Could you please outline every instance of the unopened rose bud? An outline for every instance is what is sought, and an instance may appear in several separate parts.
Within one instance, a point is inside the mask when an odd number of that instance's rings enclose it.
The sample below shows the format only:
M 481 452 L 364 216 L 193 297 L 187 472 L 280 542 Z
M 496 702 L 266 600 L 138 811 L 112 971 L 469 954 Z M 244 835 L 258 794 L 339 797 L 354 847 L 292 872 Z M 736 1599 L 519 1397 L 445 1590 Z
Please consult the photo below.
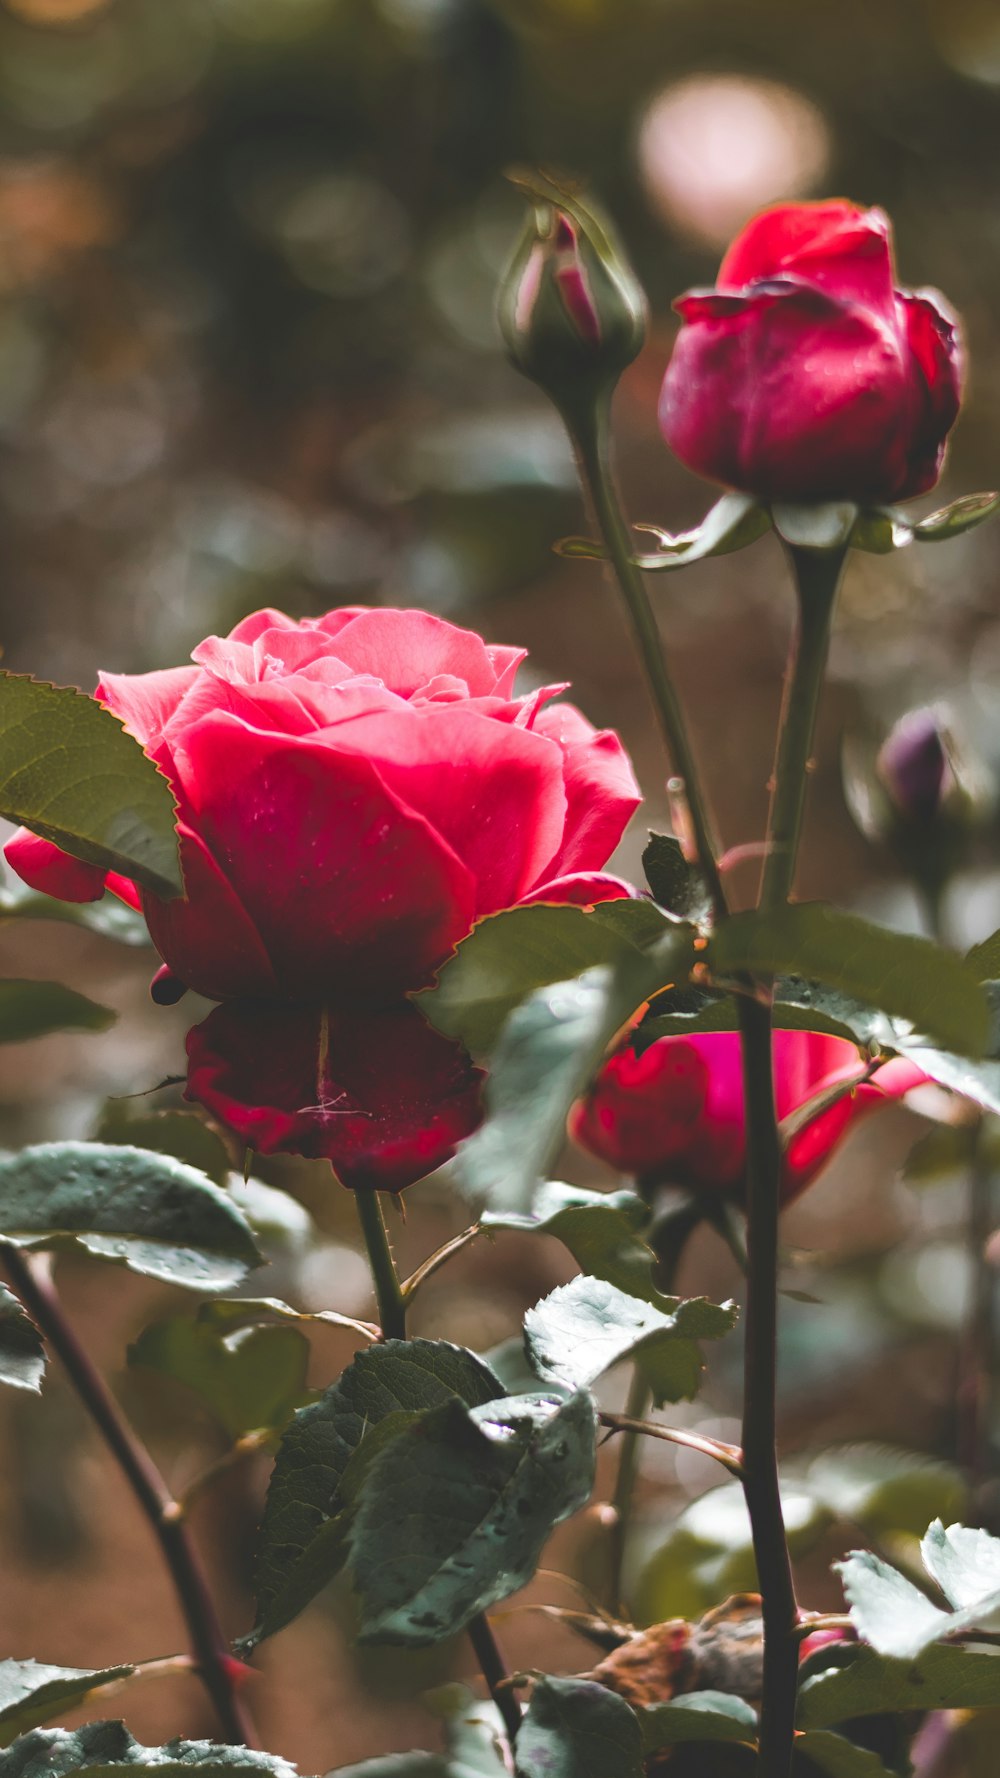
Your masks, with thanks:
M 926 823 L 934 820 L 955 784 L 948 748 L 938 716 L 932 709 L 912 711 L 897 722 L 878 753 L 876 764 L 877 774 L 899 816 L 906 821 Z
M 645 301 L 637 281 L 601 223 L 574 199 L 565 203 L 530 191 L 534 208 L 500 290 L 499 323 L 515 367 L 546 391 L 563 412 L 571 412 L 609 392 L 642 347 L 645 330 Z
M 873 759 L 854 744 L 845 750 L 845 791 L 853 815 L 866 836 L 885 844 L 918 887 L 933 899 L 967 859 L 975 827 L 985 821 L 995 799 L 995 789 L 984 763 L 958 742 L 944 710 L 922 707 L 903 716 L 896 723 Z

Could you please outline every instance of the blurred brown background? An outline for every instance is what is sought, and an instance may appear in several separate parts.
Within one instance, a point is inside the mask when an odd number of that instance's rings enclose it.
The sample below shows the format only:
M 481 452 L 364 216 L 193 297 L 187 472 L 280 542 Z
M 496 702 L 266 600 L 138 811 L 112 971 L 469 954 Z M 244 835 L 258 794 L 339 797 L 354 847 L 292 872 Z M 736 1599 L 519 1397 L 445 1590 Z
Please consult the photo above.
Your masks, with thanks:
M 616 603 L 598 568 L 555 560 L 551 540 L 584 527 L 569 452 L 552 412 L 504 363 L 493 318 L 494 289 L 521 217 L 504 168 L 538 162 L 580 175 L 613 214 L 651 298 L 650 341 L 617 397 L 619 463 L 631 515 L 678 530 L 698 518 L 713 496 L 673 462 L 657 437 L 654 403 L 673 334 L 672 297 L 712 278 L 722 246 L 751 211 L 781 196 L 841 193 L 889 209 L 904 283 L 939 285 L 964 314 L 973 369 L 940 498 L 997 484 L 1000 377 L 1000 9 L 986 0 L 321 0 L 3 0 L 0 4 L 0 634 L 6 666 L 90 688 L 99 666 L 127 672 L 182 662 L 192 644 L 266 602 L 303 615 L 348 602 L 419 604 L 529 651 L 535 678 L 569 680 L 588 716 L 623 733 L 648 796 L 648 823 L 665 825 L 662 759 Z M 954 1339 L 964 1284 L 955 1183 L 920 1192 L 895 1180 L 918 1121 L 896 1111 L 868 1126 L 796 1214 L 788 1240 L 834 1255 L 806 1284 L 822 1303 L 785 1305 L 785 1426 L 792 1456 L 827 1440 L 882 1439 L 951 1457 Z M 850 823 L 839 784 L 841 732 L 941 696 L 991 765 L 1000 763 L 1000 531 L 988 527 L 947 546 L 851 560 L 824 709 L 801 888 L 910 926 L 917 910 Z M 3 1400 L 2 1654 L 82 1665 L 175 1652 L 182 1633 L 147 1533 L 53 1367 L 43 1397 Z M 760 837 L 790 602 L 779 551 L 771 541 L 653 583 L 727 846 Z M 143 1092 L 180 1067 L 188 1008 L 155 1012 L 145 997 L 152 956 L 60 925 L 9 921 L 0 932 L 0 961 L 8 973 L 70 980 L 122 1012 L 108 1035 L 43 1039 L 3 1054 L 0 1138 L 8 1144 L 91 1132 L 107 1095 Z M 471 1665 L 463 1645 L 418 1658 L 344 1652 L 347 1596 L 338 1590 L 260 1652 L 252 1699 L 267 1744 L 313 1773 L 377 1751 L 435 1741 L 419 1690 Z M 515 1332 L 526 1305 L 569 1273 L 560 1248 L 511 1238 L 475 1246 L 427 1289 L 413 1328 L 486 1348 Z M 291 1237 L 262 1289 L 313 1306 L 370 1312 L 350 1201 L 315 1166 L 268 1170 L 310 1208 L 319 1232 Z M 257 1458 L 202 1500 L 195 1522 L 234 1634 L 250 1623 L 247 1575 L 267 1463 Z M 96 1264 L 60 1263 L 68 1305 L 112 1374 L 141 1325 L 185 1301 Z M 124 1395 L 177 1487 L 224 1448 L 197 1405 L 131 1373 Z M 150 1675 L 114 1701 L 140 1739 L 214 1732 L 195 1684 Z M 661 1448 L 644 1456 L 643 1504 L 651 1548 L 671 1513 L 714 1481 L 702 1462 Z M 994 829 L 948 905 L 955 939 L 972 941 L 1000 924 Z M 589 1666 L 588 1648 L 517 1605 L 499 1620 L 516 1665 Z M 399 1245 L 408 1264 L 461 1226 L 462 1211 L 436 1181 L 410 1193 Z M 677 1415 L 731 1437 L 738 1408 L 736 1345 L 714 1357 L 705 1398 Z M 547 1565 L 588 1579 L 598 1527 L 580 1519 L 557 1538 Z M 690 1257 L 684 1288 L 735 1290 L 730 1262 L 707 1238 Z M 810 1604 L 838 1603 L 827 1569 L 836 1542 L 817 1540 L 805 1571 Z M 312 1381 L 328 1382 L 351 1353 L 341 1336 L 315 1339 Z M 534 1601 L 580 1603 L 568 1581 L 546 1574 L 531 1589 Z M 658 1614 L 690 1605 L 671 1585 L 641 1594 Z M 618 862 L 637 875 L 643 818 Z

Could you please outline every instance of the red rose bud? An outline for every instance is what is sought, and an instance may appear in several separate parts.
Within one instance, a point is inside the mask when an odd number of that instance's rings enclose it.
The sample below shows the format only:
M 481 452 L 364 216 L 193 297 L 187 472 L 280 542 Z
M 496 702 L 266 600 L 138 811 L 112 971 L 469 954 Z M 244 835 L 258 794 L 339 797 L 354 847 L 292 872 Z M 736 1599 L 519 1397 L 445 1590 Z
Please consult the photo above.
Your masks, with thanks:
M 564 209 L 557 201 L 535 195 L 534 209 L 501 287 L 498 321 L 515 367 L 545 390 L 561 409 L 574 408 L 608 392 L 642 347 L 645 331 L 645 301 L 639 285 L 602 224 L 574 200 Z
M 933 488 L 941 469 L 946 437 L 959 411 L 964 354 L 956 318 L 938 293 L 895 287 L 889 221 L 882 212 L 836 201 L 780 205 L 756 216 L 727 251 L 714 289 L 691 291 L 675 303 L 683 322 L 664 381 L 658 413 L 663 437 L 682 462 L 697 473 L 766 500 L 797 502 L 844 500 L 870 505 L 907 499 Z
M 740 1040 L 737 1032 L 663 1037 L 638 1056 L 630 1047 L 620 1050 L 607 1062 L 588 1095 L 575 1106 L 570 1119 L 570 1134 L 583 1147 L 620 1171 L 635 1176 L 645 1193 L 667 1184 L 712 1192 L 741 1201 L 745 1197 L 746 1135 Z M 773 1037 L 776 1108 L 780 1121 L 789 1118 L 823 1095 L 815 1114 L 799 1125 L 785 1147 L 781 1200 L 787 1206 L 816 1178 L 853 1125 L 865 1115 L 923 1083 L 926 1078 L 916 1066 L 902 1059 L 883 1064 L 872 1078 L 830 1102 L 828 1095 L 839 1085 L 857 1078 L 861 1068 L 857 1048 L 847 1040 L 807 1032 L 778 1030 Z
M 325 1157 L 348 1186 L 399 1190 L 444 1162 L 479 1120 L 481 1076 L 462 1046 L 432 1030 L 411 1000 L 480 917 L 525 901 L 587 903 L 625 896 L 629 888 L 602 871 L 640 797 L 617 736 L 595 730 L 570 704 L 550 702 L 561 686 L 514 694 L 522 650 L 491 644 L 424 611 L 349 607 L 296 623 L 278 611 L 260 611 L 194 649 L 194 665 L 136 676 L 105 674 L 96 692 L 162 768 L 176 797 L 185 897 L 167 902 L 144 890 L 141 905 L 163 965 L 153 982 L 154 1000 L 173 1004 L 186 988 L 221 1004 L 188 1034 L 188 1091 L 256 1149 Z M 95 899 L 108 889 L 135 907 L 141 903 L 135 884 L 69 858 L 48 841 L 22 831 L 5 848 L 9 863 L 30 886 L 67 901 Z

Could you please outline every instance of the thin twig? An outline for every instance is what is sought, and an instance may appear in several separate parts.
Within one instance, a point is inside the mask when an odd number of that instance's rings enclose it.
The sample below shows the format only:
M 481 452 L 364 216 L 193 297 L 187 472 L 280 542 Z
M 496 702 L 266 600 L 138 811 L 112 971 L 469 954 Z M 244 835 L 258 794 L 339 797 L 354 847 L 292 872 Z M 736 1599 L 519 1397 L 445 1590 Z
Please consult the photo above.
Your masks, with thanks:
M 456 1253 L 468 1245 L 483 1231 L 481 1224 L 475 1223 L 441 1246 L 416 1268 L 412 1274 L 401 1284 L 402 1297 L 407 1308 L 421 1285 Z
M 599 1423 L 613 1431 L 654 1437 L 692 1449 L 720 1463 L 737 1477 L 743 1476 L 743 1455 L 738 1447 L 706 1436 L 611 1412 L 602 1412 L 598 1414 Z

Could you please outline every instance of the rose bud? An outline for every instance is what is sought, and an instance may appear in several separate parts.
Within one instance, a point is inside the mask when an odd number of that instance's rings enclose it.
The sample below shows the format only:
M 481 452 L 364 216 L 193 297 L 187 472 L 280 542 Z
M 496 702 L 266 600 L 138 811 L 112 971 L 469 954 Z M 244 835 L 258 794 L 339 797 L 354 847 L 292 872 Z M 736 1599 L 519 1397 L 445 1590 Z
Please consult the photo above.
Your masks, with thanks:
M 946 437 L 959 411 L 964 357 L 956 318 L 940 294 L 895 287 L 889 221 L 881 211 L 834 201 L 780 205 L 756 215 L 725 253 L 714 290 L 693 290 L 676 301 L 682 324 L 662 387 L 659 415 L 663 438 L 684 464 L 698 474 L 767 500 L 793 502 L 853 501 L 865 506 L 904 500 L 932 489 L 940 473 Z
M 935 897 L 968 856 L 974 829 L 986 819 L 996 797 L 985 764 L 958 743 L 945 711 L 922 707 L 899 718 L 873 760 L 856 741 L 844 747 L 844 779 L 847 802 L 860 828 L 870 838 L 886 844 L 904 870 L 925 893 Z
M 412 1000 L 479 917 L 527 901 L 588 903 L 627 896 L 628 886 L 602 871 L 639 799 L 627 757 L 614 733 L 596 731 L 572 705 L 550 703 L 557 686 L 517 696 L 513 685 L 524 651 L 491 644 L 424 611 L 350 607 L 296 623 L 278 611 L 260 611 L 194 649 L 194 665 L 136 676 L 103 674 L 95 695 L 116 714 L 167 776 L 175 797 L 185 898 L 166 901 L 122 878 L 68 858 L 48 841 L 22 831 L 6 847 L 7 860 L 31 888 L 80 902 L 111 891 L 142 911 L 164 966 L 154 979 L 154 998 L 175 1002 L 185 988 L 221 1004 L 188 1033 L 188 1091 L 257 1150 L 328 1158 L 344 1185 L 397 1191 L 439 1166 L 479 1121 L 481 1076 L 463 1047 L 432 1029 Z
M 629 1046 L 610 1057 L 587 1096 L 576 1104 L 570 1116 L 570 1134 L 583 1147 L 618 1170 L 635 1176 L 641 1192 L 651 1197 L 666 1184 L 744 1201 L 746 1186 L 746 1133 L 740 1039 L 736 1032 L 664 1036 L 638 1056 Z M 854 1124 L 873 1110 L 924 1083 L 925 1075 L 910 1062 L 898 1058 L 879 1066 L 873 1077 L 842 1093 L 832 1103 L 825 1097 L 840 1085 L 857 1079 L 861 1069 L 857 1047 L 847 1040 L 808 1032 L 777 1030 L 773 1037 L 776 1109 L 779 1120 L 789 1119 L 818 1098 L 817 1110 L 795 1129 L 784 1150 L 781 1201 L 787 1207 L 813 1182 Z
M 645 298 L 631 271 L 603 225 L 574 201 L 571 211 L 536 196 L 533 210 L 501 287 L 498 312 L 501 331 L 515 367 L 546 391 L 560 409 L 576 409 L 582 401 L 590 403 L 609 392 L 641 349 L 645 332 Z

